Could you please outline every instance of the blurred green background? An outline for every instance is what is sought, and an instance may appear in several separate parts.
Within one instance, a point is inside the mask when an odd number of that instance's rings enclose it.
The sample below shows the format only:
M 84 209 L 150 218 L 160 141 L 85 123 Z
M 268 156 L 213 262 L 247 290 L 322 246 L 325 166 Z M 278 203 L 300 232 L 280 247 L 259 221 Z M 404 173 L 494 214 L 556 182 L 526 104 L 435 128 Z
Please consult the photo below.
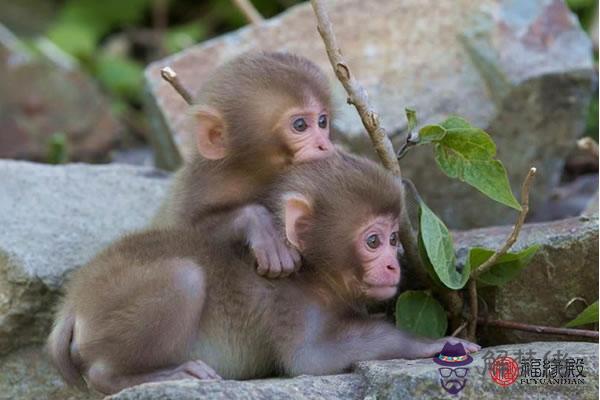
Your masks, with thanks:
M 92 77 L 109 99 L 111 111 L 124 127 L 114 148 L 125 148 L 138 146 L 146 142 L 149 127 L 142 110 L 143 70 L 148 63 L 179 51 L 194 44 L 242 27 L 247 22 L 231 0 L 24 0 L 15 1 L 1 0 L 0 22 L 20 39 L 28 49 L 34 51 L 55 45 L 75 60 L 81 69 Z M 568 5 L 578 16 L 584 29 L 588 30 L 597 12 L 597 0 L 567 0 Z M 255 7 L 267 19 L 300 2 L 296 0 L 252 0 Z M 57 163 L 69 161 L 64 148 L 67 142 L 60 131 L 52 136 L 46 158 L 38 161 Z M 597 139 L 598 135 L 598 101 L 596 95 L 590 107 L 586 133 Z M 85 161 L 110 161 L 101 159 Z M 596 61 L 599 56 L 595 48 Z

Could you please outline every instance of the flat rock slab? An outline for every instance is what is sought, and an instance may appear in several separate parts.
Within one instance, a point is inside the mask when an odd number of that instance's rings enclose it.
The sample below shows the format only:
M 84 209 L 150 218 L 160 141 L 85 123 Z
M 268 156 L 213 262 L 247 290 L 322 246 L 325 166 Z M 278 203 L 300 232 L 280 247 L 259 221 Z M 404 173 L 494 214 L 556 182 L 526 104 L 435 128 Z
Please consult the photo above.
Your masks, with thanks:
M 168 184 L 165 173 L 154 169 L 118 165 L 94 166 L 83 164 L 71 164 L 64 166 L 55 166 L 7 160 L 0 161 L 0 355 L 16 345 L 40 340 L 46 334 L 50 319 L 50 312 L 62 283 L 69 272 L 83 265 L 102 248 L 126 232 L 143 227 L 151 218 L 159 206 Z
M 532 190 L 532 207 L 546 199 L 559 178 L 564 158 L 584 129 L 586 109 L 590 98 L 594 72 L 590 40 L 562 0 L 466 0 L 441 2 L 436 0 L 374 0 L 330 0 L 327 5 L 337 38 L 352 72 L 365 87 L 382 122 L 398 145 L 406 125 L 404 107 L 414 107 L 421 124 L 438 123 L 452 113 L 460 115 L 490 132 L 498 146 L 498 156 L 507 166 L 511 183 L 516 189 L 526 172 L 534 164 L 540 172 Z M 323 68 L 330 78 L 338 111 L 334 123 L 341 134 L 338 139 L 352 149 L 368 153 L 370 148 L 355 110 L 346 103 L 346 94 L 335 78 L 316 28 L 315 17 L 309 4 L 305 3 L 292 8 L 276 17 L 205 42 L 150 65 L 145 74 L 150 93 L 148 100 L 155 129 L 159 163 L 174 165 L 178 161 L 164 135 L 169 131 L 177 144 L 184 143 L 193 131 L 193 121 L 186 112 L 187 106 L 175 90 L 160 78 L 160 68 L 169 65 L 174 68 L 185 87 L 195 94 L 216 67 L 237 55 L 250 50 L 283 50 L 306 56 Z M 404 174 L 413 180 L 424 198 L 451 228 L 464 229 L 510 223 L 513 217 L 511 210 L 487 200 L 475 190 L 460 182 L 450 180 L 435 167 L 430 146 L 413 149 L 403 160 Z
M 354 373 L 342 375 L 318 377 L 305 376 L 289 379 L 274 379 L 250 381 L 198 381 L 188 380 L 146 384 L 124 390 L 108 399 L 112 400 L 223 399 L 361 399 L 404 399 L 408 398 L 445 399 L 452 397 L 440 387 L 439 366 L 430 359 L 418 360 L 393 360 L 381 362 L 361 362 L 355 369 Z M 473 356 L 474 362 L 469 365 L 468 380 L 461 395 L 467 398 L 530 399 L 596 399 L 598 395 L 598 344 L 571 342 L 532 343 L 485 348 Z M 560 356 L 572 359 L 582 359 L 584 378 L 579 384 L 544 384 L 522 383 L 518 380 L 508 387 L 501 387 L 493 381 L 486 367 L 496 357 L 504 355 L 518 359 L 518 353 L 527 354 L 532 351 L 532 358 L 542 360 L 547 353 L 552 360 L 558 349 L 562 352 Z
M 478 292 L 485 300 L 490 318 L 547 326 L 562 327 L 586 307 L 598 299 L 599 272 L 598 267 L 598 229 L 599 229 L 597 213 L 595 217 L 572 218 L 548 223 L 527 224 L 523 227 L 517 242 L 512 250 L 517 251 L 535 244 L 542 245 L 530 263 L 518 278 L 499 288 L 488 287 Z M 457 253 L 460 260 L 465 258 L 469 247 L 482 247 L 497 249 L 509 234 L 512 227 L 507 226 L 457 232 L 453 232 Z M 570 338 L 522 331 L 488 328 L 479 329 L 479 337 L 486 343 L 518 343 L 543 340 L 566 340 Z M 576 298 L 580 299 L 567 307 L 570 301 Z

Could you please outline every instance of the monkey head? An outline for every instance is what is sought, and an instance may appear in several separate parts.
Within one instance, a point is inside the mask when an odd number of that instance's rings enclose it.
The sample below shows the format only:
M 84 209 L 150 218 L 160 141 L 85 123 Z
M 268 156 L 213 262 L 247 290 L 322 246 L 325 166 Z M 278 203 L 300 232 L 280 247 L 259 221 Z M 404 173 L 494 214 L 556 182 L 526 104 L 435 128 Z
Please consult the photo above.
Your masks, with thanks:
M 397 253 L 399 246 L 398 228 L 401 209 L 401 193 L 398 181 L 388 172 L 381 167 L 368 160 L 340 153 L 339 155 L 296 167 L 284 180 L 285 191 L 281 200 L 282 221 L 288 241 L 302 253 L 305 261 L 301 274 L 310 274 L 327 283 L 339 294 L 355 299 L 386 300 L 395 295 L 400 279 L 400 266 Z
M 223 160 L 234 166 L 257 169 L 263 167 L 272 169 L 297 163 L 326 157 L 332 154 L 334 149 L 330 139 L 331 105 L 328 80 L 319 68 L 308 59 L 284 53 L 258 53 L 242 55 L 220 67 L 203 87 L 193 111 L 196 121 L 196 150 L 201 156 L 210 160 Z

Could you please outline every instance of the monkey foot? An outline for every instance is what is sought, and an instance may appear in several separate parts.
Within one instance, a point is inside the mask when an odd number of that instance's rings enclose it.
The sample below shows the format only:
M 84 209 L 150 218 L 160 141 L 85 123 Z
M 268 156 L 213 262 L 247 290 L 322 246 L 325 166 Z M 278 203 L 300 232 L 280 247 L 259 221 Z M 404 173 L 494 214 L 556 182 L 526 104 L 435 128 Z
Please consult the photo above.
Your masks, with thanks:
M 221 380 L 222 378 L 209 366 L 201 360 L 195 360 L 186 362 L 173 370 L 173 374 L 169 377 L 175 380 L 180 379 L 196 379 L 207 380 L 211 379 L 216 380 Z

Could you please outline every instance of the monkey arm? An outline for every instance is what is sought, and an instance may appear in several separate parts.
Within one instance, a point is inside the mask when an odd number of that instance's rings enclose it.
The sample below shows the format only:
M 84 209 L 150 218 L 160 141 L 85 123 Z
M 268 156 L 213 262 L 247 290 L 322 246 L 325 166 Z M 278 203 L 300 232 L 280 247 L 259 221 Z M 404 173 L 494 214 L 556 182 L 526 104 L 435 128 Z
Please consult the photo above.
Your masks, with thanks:
M 272 278 L 283 277 L 287 276 L 299 267 L 301 258 L 297 250 L 289 246 L 285 241 L 283 235 L 275 224 L 273 216 L 269 210 L 262 205 L 254 203 L 233 209 L 210 213 L 204 217 L 199 225 L 202 232 L 207 232 L 216 243 L 228 243 L 234 246 L 242 244 L 248 246 L 256 258 L 258 274 Z
M 370 320 L 329 321 L 335 327 L 335 331 L 309 342 L 302 343 L 298 348 L 294 349 L 289 363 L 287 372 L 291 375 L 309 374 L 316 375 L 332 374 L 346 371 L 359 361 L 396 359 L 401 358 L 410 359 L 431 357 L 440 352 L 447 340 L 454 342 L 460 341 L 464 344 L 467 351 L 478 351 L 480 346 L 455 338 L 444 338 L 436 340 L 416 337 L 400 330 L 391 324 L 384 321 Z

